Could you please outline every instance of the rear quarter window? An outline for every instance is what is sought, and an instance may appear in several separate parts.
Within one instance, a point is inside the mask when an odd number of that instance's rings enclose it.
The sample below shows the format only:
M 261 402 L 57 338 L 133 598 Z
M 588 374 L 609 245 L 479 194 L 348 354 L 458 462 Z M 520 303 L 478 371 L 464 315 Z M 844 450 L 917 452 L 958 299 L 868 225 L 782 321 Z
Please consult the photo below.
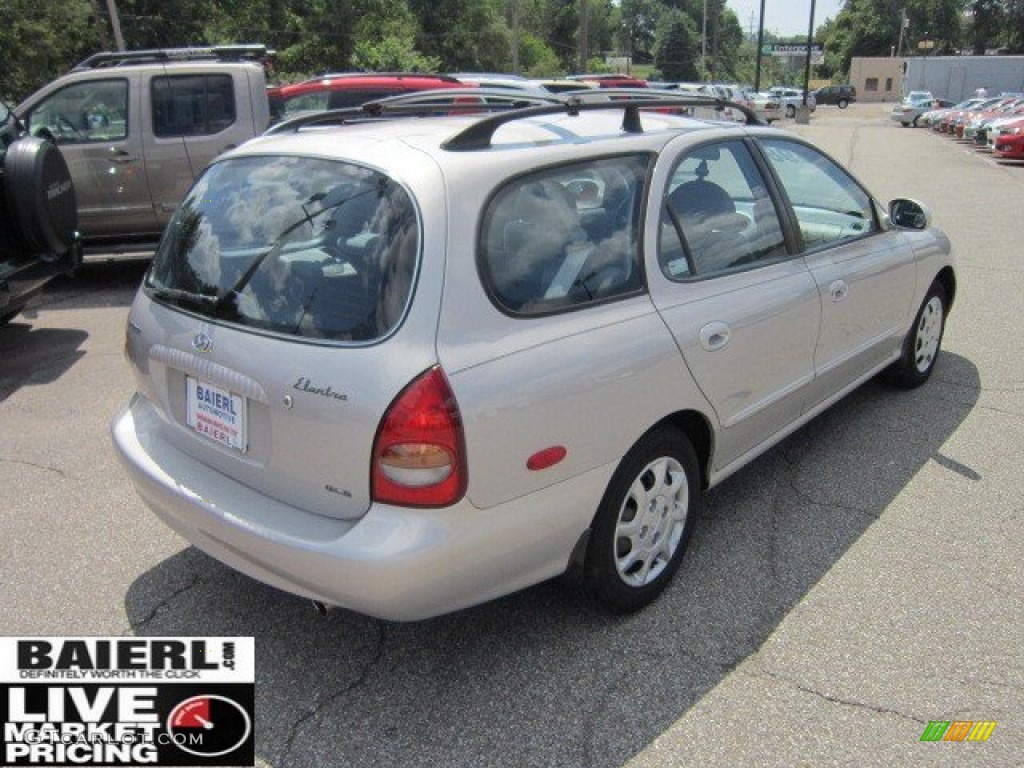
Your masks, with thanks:
M 501 310 L 514 315 L 539 315 L 575 308 L 636 293 L 644 288 L 639 249 L 639 220 L 649 159 L 645 156 L 626 156 L 591 160 L 518 177 L 501 188 L 489 203 L 484 216 L 479 254 L 481 276 L 490 297 Z

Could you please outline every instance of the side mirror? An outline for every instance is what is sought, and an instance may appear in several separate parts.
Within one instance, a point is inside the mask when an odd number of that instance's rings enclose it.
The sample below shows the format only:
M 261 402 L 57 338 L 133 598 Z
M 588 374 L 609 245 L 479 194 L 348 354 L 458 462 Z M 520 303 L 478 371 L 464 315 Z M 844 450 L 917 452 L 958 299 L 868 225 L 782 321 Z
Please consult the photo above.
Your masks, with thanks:
M 924 230 L 930 226 L 932 218 L 930 210 L 923 204 L 911 199 L 897 198 L 890 202 L 888 210 L 891 222 L 896 226 L 903 229 Z

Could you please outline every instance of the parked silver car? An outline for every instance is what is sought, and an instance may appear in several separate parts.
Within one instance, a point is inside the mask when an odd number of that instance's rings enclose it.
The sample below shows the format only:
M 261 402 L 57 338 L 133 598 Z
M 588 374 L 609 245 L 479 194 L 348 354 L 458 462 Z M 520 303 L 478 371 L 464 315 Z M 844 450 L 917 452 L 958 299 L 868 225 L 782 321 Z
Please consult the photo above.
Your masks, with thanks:
M 776 86 L 769 89 L 768 93 L 778 101 L 781 105 L 786 117 L 791 118 L 795 118 L 797 109 L 801 108 L 805 104 L 804 91 L 801 89 Z M 816 100 L 814 94 L 811 93 L 806 95 L 806 106 L 809 112 L 814 112 L 816 109 Z
M 330 115 L 293 120 L 217 159 L 197 182 L 169 226 L 128 317 L 126 349 L 138 390 L 113 420 L 113 443 L 141 497 L 164 521 L 196 546 L 242 572 L 293 593 L 386 619 L 413 620 L 454 611 L 566 573 L 598 604 L 614 612 L 637 611 L 669 584 L 690 539 L 702 494 L 869 378 L 882 372 L 903 387 L 923 384 L 932 373 L 957 285 L 949 243 L 920 203 L 900 198 L 884 208 L 836 161 L 797 137 L 758 124 L 734 125 L 664 114 L 668 102 L 610 102 L 538 106 L 488 115 L 468 114 L 362 122 L 345 112 L 341 126 L 327 126 Z

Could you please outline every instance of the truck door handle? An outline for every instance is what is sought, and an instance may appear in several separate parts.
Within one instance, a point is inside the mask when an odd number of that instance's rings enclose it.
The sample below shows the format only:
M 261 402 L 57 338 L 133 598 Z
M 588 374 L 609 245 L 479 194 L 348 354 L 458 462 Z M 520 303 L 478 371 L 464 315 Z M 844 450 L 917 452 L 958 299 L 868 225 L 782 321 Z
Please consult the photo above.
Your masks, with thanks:
M 848 296 L 849 290 L 849 286 L 842 280 L 836 280 L 829 286 L 829 294 L 834 302 L 838 302 L 843 300 Z
M 121 164 L 138 161 L 139 160 L 139 156 L 134 156 L 127 152 L 112 146 L 108 153 L 108 161 L 112 163 Z
M 706 325 L 700 330 L 700 342 L 702 347 L 708 351 L 715 351 L 726 346 L 730 338 L 731 331 L 725 323 L 719 322 L 714 322 Z

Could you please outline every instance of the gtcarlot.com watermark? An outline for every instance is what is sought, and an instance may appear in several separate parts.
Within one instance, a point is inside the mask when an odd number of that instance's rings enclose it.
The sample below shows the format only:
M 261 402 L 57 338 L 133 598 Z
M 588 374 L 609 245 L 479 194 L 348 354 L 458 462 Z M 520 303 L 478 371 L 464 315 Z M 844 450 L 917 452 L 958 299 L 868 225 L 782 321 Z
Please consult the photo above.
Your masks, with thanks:
M 135 765 L 176 766 L 251 766 L 254 761 L 253 713 L 254 701 L 254 643 L 252 638 L 0 638 L 0 727 L 2 731 L 0 766 L 112 766 Z

